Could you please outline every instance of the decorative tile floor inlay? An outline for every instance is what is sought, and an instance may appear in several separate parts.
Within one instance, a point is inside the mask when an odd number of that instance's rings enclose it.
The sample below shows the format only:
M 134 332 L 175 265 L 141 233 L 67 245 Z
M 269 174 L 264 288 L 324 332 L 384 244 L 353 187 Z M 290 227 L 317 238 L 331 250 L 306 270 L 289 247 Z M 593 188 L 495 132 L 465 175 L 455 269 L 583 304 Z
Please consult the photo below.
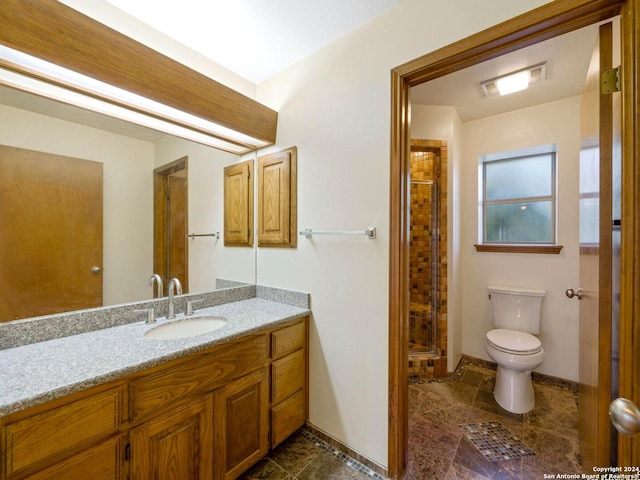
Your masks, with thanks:
M 525 445 L 522 441 L 503 426 L 500 422 L 494 421 L 489 421 L 473 424 L 461 425 L 464 434 L 471 442 L 482 454 L 488 460 L 494 462 L 516 459 L 523 457 L 533 456 L 536 454 Z

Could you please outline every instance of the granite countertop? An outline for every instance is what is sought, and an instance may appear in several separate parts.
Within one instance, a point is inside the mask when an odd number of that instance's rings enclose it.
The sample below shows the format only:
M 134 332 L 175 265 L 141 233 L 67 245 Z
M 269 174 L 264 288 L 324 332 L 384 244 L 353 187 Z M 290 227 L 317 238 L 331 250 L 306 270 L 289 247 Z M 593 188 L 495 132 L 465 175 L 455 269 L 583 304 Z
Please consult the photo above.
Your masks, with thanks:
M 222 316 L 228 320 L 227 324 L 217 330 L 197 336 L 171 340 L 152 340 L 144 337 L 145 332 L 167 321 L 161 317 L 156 324 L 146 324 L 142 321 L 21 346 L 0 351 L 0 417 L 110 381 L 244 336 L 265 330 L 309 314 L 310 310 L 260 298 L 244 300 L 196 310 L 194 317 L 208 315 Z M 184 315 L 178 315 L 175 321 L 183 320 Z

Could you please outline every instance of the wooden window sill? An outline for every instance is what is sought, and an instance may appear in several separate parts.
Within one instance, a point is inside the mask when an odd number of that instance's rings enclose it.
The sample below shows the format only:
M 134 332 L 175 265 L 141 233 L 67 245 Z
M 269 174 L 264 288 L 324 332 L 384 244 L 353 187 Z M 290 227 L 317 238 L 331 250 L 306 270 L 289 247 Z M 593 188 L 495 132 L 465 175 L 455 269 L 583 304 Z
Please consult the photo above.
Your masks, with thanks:
M 544 254 L 559 254 L 563 247 L 562 245 L 527 245 L 505 244 L 475 244 L 476 251 L 481 252 L 517 253 Z

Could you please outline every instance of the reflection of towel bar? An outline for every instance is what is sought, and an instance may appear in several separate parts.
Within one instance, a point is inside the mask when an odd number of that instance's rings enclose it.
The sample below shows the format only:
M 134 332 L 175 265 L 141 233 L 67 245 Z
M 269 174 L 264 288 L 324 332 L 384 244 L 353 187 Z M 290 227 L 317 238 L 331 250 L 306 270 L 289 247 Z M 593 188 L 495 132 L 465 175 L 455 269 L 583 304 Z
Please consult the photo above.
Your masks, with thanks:
M 315 231 L 311 229 L 305 229 L 304 231 L 300 231 L 299 234 L 304 236 L 309 239 L 314 235 L 366 235 L 370 239 L 376 239 L 376 227 L 370 227 L 365 230 L 353 231 Z
M 185 235 L 189 238 L 204 237 L 214 237 L 219 240 L 220 236 L 219 232 L 214 232 L 216 233 L 198 234 L 194 234 L 194 233 Z

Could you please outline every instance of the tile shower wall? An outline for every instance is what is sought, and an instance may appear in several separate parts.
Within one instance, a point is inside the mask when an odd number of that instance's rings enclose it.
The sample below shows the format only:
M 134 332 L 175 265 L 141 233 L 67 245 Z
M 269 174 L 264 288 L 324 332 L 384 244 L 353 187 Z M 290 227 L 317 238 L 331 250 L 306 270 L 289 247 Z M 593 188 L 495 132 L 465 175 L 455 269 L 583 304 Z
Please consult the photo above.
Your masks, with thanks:
M 423 140 L 412 140 L 411 163 L 411 181 L 416 183 L 411 184 L 410 245 L 410 269 L 409 374 L 411 378 L 429 378 L 447 376 L 447 262 L 447 146 L 445 141 Z M 434 184 L 421 183 L 430 181 Z

